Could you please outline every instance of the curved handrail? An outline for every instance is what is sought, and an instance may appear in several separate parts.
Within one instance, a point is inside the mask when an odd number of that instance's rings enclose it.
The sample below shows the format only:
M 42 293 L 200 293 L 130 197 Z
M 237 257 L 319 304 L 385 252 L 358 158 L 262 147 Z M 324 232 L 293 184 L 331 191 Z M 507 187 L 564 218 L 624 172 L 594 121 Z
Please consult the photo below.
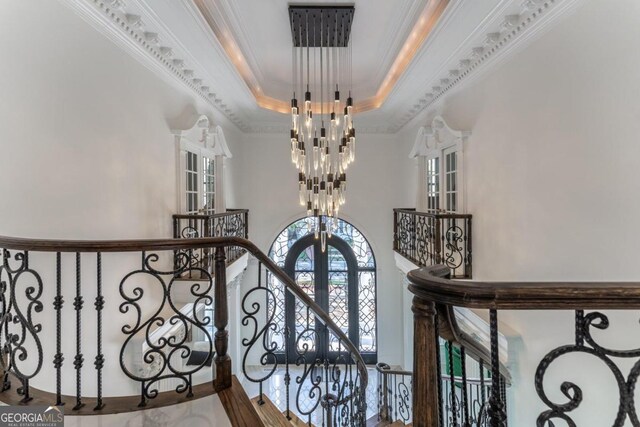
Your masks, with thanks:
M 314 313 L 318 320 L 343 342 L 353 358 L 361 378 L 362 390 L 366 390 L 368 383 L 368 374 L 364 360 L 356 347 L 330 317 L 314 300 L 310 298 L 302 288 L 252 242 L 247 239 L 238 237 L 218 237 L 175 239 L 112 240 L 93 241 L 89 240 L 65 240 L 21 238 L 0 236 L 0 248 L 7 250 L 16 250 L 42 252 L 131 252 L 161 250 L 178 250 L 233 246 L 244 248 L 266 266 L 285 287 Z
M 420 216 L 434 217 L 438 217 L 446 219 L 463 219 L 472 218 L 472 214 L 466 214 L 443 210 L 436 210 L 418 211 L 414 208 L 394 208 L 393 211 L 397 213 L 401 213 L 412 214 Z
M 412 376 L 414 372 L 405 370 L 392 369 L 390 365 L 389 365 L 385 363 L 381 362 L 376 365 L 376 368 L 377 372 L 384 374 L 393 375 Z
M 174 214 L 171 216 L 175 219 L 186 219 L 193 220 L 213 218 L 220 218 L 240 214 L 248 213 L 250 211 L 247 209 L 227 209 L 226 212 L 222 212 L 210 214 L 198 213 L 200 214 Z
M 640 305 L 640 282 L 489 282 L 461 281 L 449 279 L 450 270 L 447 266 L 439 265 L 437 266 L 420 268 L 409 272 L 407 276 L 410 282 L 409 289 L 420 298 L 443 305 L 484 309 L 516 310 L 561 309 L 571 310 L 592 309 L 637 309 Z

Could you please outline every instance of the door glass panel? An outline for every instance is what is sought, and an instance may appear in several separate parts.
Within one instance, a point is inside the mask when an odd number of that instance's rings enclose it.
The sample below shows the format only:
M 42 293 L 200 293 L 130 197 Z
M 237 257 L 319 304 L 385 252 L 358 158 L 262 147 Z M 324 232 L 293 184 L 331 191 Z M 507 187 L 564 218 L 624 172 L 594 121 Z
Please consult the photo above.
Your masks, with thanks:
M 301 251 L 289 252 L 293 245 L 302 239 L 311 237 L 310 226 L 317 220 L 311 216 L 294 222 L 285 228 L 272 244 L 269 255 L 279 266 L 285 267 L 302 289 L 325 309 L 336 324 L 354 342 L 359 340 L 359 350 L 373 361 L 377 352 L 376 337 L 376 263 L 371 247 L 360 231 L 348 222 L 339 219 L 333 238 L 340 239 L 348 245 L 349 257 L 353 254 L 355 263 L 347 258 L 328 241 L 327 250 L 314 252 L 315 241 Z M 270 338 L 276 343 L 279 355 L 284 352 L 284 332 L 287 324 L 296 323 L 295 336 L 292 329 L 291 339 L 298 343 L 289 348 L 302 354 L 305 350 L 303 346 L 308 345 L 307 353 L 318 350 L 335 352 L 343 349 L 335 336 L 330 333 L 318 337 L 315 330 L 315 317 L 310 318 L 304 305 L 297 301 L 291 306 L 296 308 L 294 313 L 289 314 L 285 308 L 285 286 L 272 277 L 268 277 L 268 287 L 275 295 L 274 301 L 269 303 L 275 312 L 275 326 L 269 333 Z M 316 261 L 321 262 L 322 270 L 321 277 L 315 277 Z M 349 290 L 349 272 L 355 281 Z M 322 349 L 317 348 L 318 339 L 322 339 Z M 439 189 L 440 180 L 438 175 L 435 182 Z M 349 312 L 349 300 L 353 306 L 353 312 Z M 354 336 L 350 336 L 349 327 L 353 328 Z
M 328 312 L 331 318 L 344 333 L 348 336 L 349 324 L 348 297 L 348 268 L 346 260 L 340 251 L 332 246 L 328 246 L 328 263 L 329 267 L 328 274 Z M 329 333 L 329 351 L 335 351 L 344 350 L 344 346 L 340 346 L 338 338 L 333 333 Z
M 374 352 L 377 350 L 376 339 L 376 307 L 375 284 L 375 271 L 362 271 L 358 273 L 358 304 L 359 310 L 358 321 L 360 346 L 359 350 L 362 352 Z
M 305 347 L 309 351 L 315 351 L 316 347 L 315 317 L 307 310 L 306 306 L 296 299 L 295 304 L 295 330 L 296 347 L 299 352 L 305 352 Z M 314 250 L 313 246 L 309 246 L 299 254 L 295 264 L 295 282 L 313 299 L 315 299 L 315 292 L 314 288 L 315 284 L 314 261 Z

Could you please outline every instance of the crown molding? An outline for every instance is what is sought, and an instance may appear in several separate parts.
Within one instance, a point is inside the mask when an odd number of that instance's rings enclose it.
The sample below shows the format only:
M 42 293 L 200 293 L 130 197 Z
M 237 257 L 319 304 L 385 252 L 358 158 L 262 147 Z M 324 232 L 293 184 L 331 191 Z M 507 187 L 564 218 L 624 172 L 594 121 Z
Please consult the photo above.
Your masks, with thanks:
M 451 0 L 423 0 L 407 8 L 401 24 L 409 26 L 408 31 L 400 31 L 407 35 L 400 47 L 397 42 L 397 36 L 387 44 L 385 56 L 392 56 L 385 59 L 381 68 L 385 74 L 377 77 L 380 83 L 374 95 L 361 100 L 356 100 L 354 107 L 356 114 L 380 108 L 384 103 L 415 57 L 426 39 L 430 38 L 431 34 L 438 25 L 440 20 Z M 260 84 L 263 75 L 258 66 L 247 36 L 242 27 L 241 22 L 231 2 L 227 0 L 214 1 L 200 0 L 191 0 L 209 26 L 209 30 L 219 39 L 229 58 L 255 99 L 259 107 L 285 114 L 290 111 L 289 100 L 278 99 L 266 94 Z M 415 20 L 415 25 L 409 25 Z M 414 17 L 417 12 L 418 18 Z
M 195 59 L 189 56 L 188 52 L 170 32 L 160 24 L 147 7 L 138 7 L 135 11 L 132 6 L 137 3 L 133 0 L 60 0 L 93 27 L 154 73 L 175 83 L 181 88 L 200 98 L 222 114 L 242 131 L 248 131 L 248 125 L 228 103 L 221 99 L 215 91 L 215 85 L 206 79 Z
M 418 98 L 408 110 L 391 126 L 392 132 L 397 132 L 424 110 L 435 105 L 454 89 L 458 89 L 472 82 L 501 63 L 509 56 L 526 47 L 527 43 L 550 28 L 554 21 L 574 10 L 584 0 L 524 0 L 521 5 L 521 12 L 517 14 L 509 13 L 483 33 L 481 44 L 477 42 L 478 38 L 474 36 L 475 43 L 464 43 L 462 50 L 465 54 L 449 61 L 441 67 L 446 71 L 426 85 L 430 90 Z

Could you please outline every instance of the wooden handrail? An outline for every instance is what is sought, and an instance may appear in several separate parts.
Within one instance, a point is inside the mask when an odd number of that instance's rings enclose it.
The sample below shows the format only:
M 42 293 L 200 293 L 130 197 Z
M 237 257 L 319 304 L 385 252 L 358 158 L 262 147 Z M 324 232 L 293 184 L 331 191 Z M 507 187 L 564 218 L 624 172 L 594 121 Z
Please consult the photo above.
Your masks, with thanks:
M 408 277 L 411 283 L 408 288 L 420 298 L 439 304 L 453 306 L 484 309 L 533 310 L 560 309 L 572 310 L 591 309 L 636 309 L 640 307 L 640 282 L 492 282 L 458 281 L 448 279 L 449 268 L 441 266 L 426 267 L 409 272 Z
M 200 219 L 217 218 L 234 215 L 235 214 L 240 214 L 247 213 L 250 211 L 247 209 L 227 209 L 226 212 L 217 213 L 211 214 L 173 214 L 172 217 L 174 219 Z
M 467 214 L 452 212 L 436 210 L 432 210 L 423 212 L 422 211 L 418 211 L 414 208 L 394 208 L 393 211 L 397 213 L 403 213 L 416 215 L 421 216 L 445 218 L 446 219 L 463 219 L 472 218 L 472 214 Z
M 343 342 L 347 350 L 351 353 L 361 378 L 362 389 L 366 390 L 368 382 L 368 375 L 365 363 L 356 347 L 323 309 L 292 279 L 274 262 L 254 244 L 245 238 L 235 237 L 219 237 L 197 238 L 169 239 L 117 240 L 92 241 L 88 240 L 63 240 L 23 238 L 0 236 L 0 249 L 41 252 L 80 253 L 136 252 L 145 251 L 198 249 L 203 248 L 222 248 L 228 246 L 237 246 L 245 249 L 266 266 L 271 272 L 289 291 L 312 311 L 318 320 Z
M 508 380 L 499 359 L 498 326 L 498 310 L 576 310 L 576 344 L 555 349 L 556 356 L 573 348 L 598 353 L 598 348 L 583 347 L 583 333 L 590 323 L 583 318 L 583 310 L 602 309 L 640 309 L 640 282 L 487 282 L 450 280 L 450 268 L 441 265 L 417 269 L 408 273 L 409 289 L 413 294 L 414 330 L 414 426 L 429 427 L 436 425 L 441 414 L 438 398 L 438 384 L 440 379 L 436 371 L 428 368 L 438 366 L 437 359 L 439 349 L 435 338 L 447 332 L 455 341 L 462 341 L 465 348 L 472 342 L 460 335 L 452 311 L 454 306 L 489 310 L 491 349 L 478 352 L 484 362 L 490 359 L 491 375 L 491 395 L 488 401 L 491 425 L 506 426 L 505 398 L 501 389 Z M 540 366 L 544 367 L 554 358 L 541 361 Z M 544 412 L 552 419 L 557 416 L 550 412 Z M 537 393 L 542 396 L 539 388 L 541 383 L 537 383 Z M 562 410 L 557 417 L 564 419 Z M 536 381 L 540 381 L 537 372 Z

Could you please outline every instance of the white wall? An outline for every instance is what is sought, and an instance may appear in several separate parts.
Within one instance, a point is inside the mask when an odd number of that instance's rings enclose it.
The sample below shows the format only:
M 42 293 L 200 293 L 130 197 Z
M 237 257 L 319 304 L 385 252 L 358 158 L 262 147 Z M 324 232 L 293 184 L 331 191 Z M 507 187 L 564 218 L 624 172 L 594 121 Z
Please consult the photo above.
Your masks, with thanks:
M 465 158 L 468 210 L 474 217 L 474 279 L 505 281 L 637 281 L 640 246 L 640 202 L 637 196 L 640 189 L 640 103 L 640 81 L 637 77 L 640 70 L 640 3 L 634 0 L 603 1 L 589 0 L 573 14 L 485 78 L 447 98 L 437 109 L 453 128 L 472 131 Z M 533 389 L 534 370 L 543 355 L 556 346 L 573 342 L 572 312 L 502 312 L 499 318 L 521 333 L 523 339 L 511 408 L 510 426 L 532 425 L 543 408 Z M 575 380 L 584 390 L 584 400 L 574 419 L 579 426 L 612 425 L 619 397 L 613 378 L 601 362 L 595 362 L 587 357 L 571 356 L 556 364 L 547 388 L 559 404 L 568 401 L 558 393 L 560 380 Z M 614 348 L 638 348 L 637 311 L 616 317 L 609 333 L 597 334 Z M 425 124 L 437 112 L 432 109 L 403 130 L 403 139 L 408 151 L 420 125 Z
M 3 59 L 0 69 L 0 128 L 2 132 L 0 162 L 0 234 L 25 237 L 82 239 L 171 237 L 171 214 L 176 211 L 175 143 L 169 129 L 191 127 L 199 114 L 207 114 L 213 124 L 223 126 L 232 153 L 237 151 L 241 136 L 237 128 L 203 102 L 151 73 L 58 1 L 9 1 L 0 3 L 0 49 Z M 131 257 L 104 254 L 105 330 L 105 395 L 132 391 L 112 379 L 119 375 L 118 354 L 124 317 L 117 309 L 121 300 L 117 287 L 124 272 L 139 266 L 139 254 Z M 86 290 L 82 324 L 84 344 L 83 390 L 88 394 L 94 393 L 95 319 L 93 300 L 95 293 L 95 256 L 83 256 L 83 286 Z M 64 258 L 63 283 L 65 304 L 63 321 L 65 361 L 63 376 L 65 393 L 75 393 L 73 359 L 75 323 L 72 305 L 75 280 L 73 258 Z M 56 260 L 52 254 L 45 259 L 37 256 L 34 261 L 43 273 L 45 312 L 34 317 L 43 322 L 44 370 L 52 371 L 54 327 L 52 305 L 55 283 L 52 269 Z M 41 377 L 32 385 L 52 389 L 54 379 Z M 226 174 L 234 176 L 235 157 L 229 161 Z M 232 185 L 228 193 L 229 206 L 234 207 L 235 195 Z
M 392 248 L 393 224 L 392 209 L 404 203 L 398 189 L 406 179 L 401 165 L 403 153 L 398 152 L 395 135 L 382 135 L 359 134 L 356 160 L 348 169 L 348 190 L 346 203 L 340 213 L 341 217 L 355 225 L 365 236 L 373 247 L 378 269 L 377 287 L 379 338 L 379 360 L 393 364 L 401 364 L 403 355 L 402 338 L 401 280 L 394 265 Z M 287 135 L 281 134 L 248 135 L 243 145 L 242 166 L 245 171 L 237 194 L 241 205 L 250 209 L 250 239 L 266 252 L 278 234 L 291 222 L 306 215 L 306 211 L 299 205 L 297 189 L 297 173 L 291 161 Z M 244 283 L 245 287 L 255 286 L 257 280 L 255 271 L 248 271 Z

